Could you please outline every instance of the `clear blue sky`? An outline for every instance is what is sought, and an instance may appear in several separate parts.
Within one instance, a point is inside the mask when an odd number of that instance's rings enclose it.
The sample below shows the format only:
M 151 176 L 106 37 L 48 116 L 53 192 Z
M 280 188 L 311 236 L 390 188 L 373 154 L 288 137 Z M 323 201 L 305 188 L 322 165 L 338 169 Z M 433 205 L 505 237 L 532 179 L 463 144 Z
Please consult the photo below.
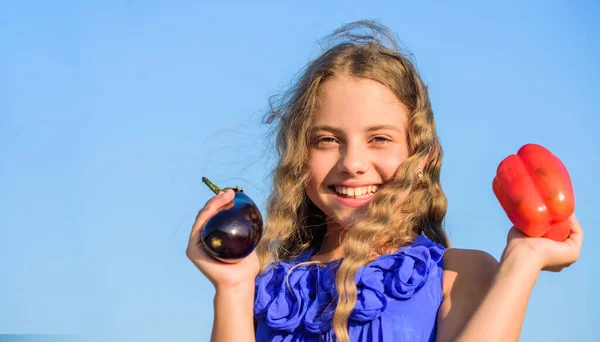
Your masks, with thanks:
M 352 1 L 303 1 L 284 5 L 279 2 L 200 4 L 196 1 L 23 1 L 0 5 L 0 265 L 0 333 L 77 333 L 104 341 L 208 341 L 211 330 L 213 287 L 185 257 L 186 242 L 195 215 L 212 193 L 200 182 L 203 175 L 222 185 L 240 185 L 263 208 L 269 188 L 269 168 L 273 161 L 265 125 L 260 122 L 270 96 L 285 88 L 300 68 L 320 51 L 316 41 L 343 23 L 359 19 L 378 19 L 393 29 L 413 53 L 430 91 L 445 155 L 442 177 L 449 204 L 446 226 L 455 247 L 483 249 L 499 259 L 510 223 L 490 190 L 498 162 L 527 142 L 544 144 L 564 161 L 572 176 L 577 200 L 576 212 L 587 233 L 580 261 L 560 274 L 542 273 L 532 295 L 522 334 L 522 341 L 600 341 L 597 251 L 600 227 L 597 174 L 600 167 L 598 97 L 600 87 L 598 1 L 507 1 L 493 5 L 478 2 Z

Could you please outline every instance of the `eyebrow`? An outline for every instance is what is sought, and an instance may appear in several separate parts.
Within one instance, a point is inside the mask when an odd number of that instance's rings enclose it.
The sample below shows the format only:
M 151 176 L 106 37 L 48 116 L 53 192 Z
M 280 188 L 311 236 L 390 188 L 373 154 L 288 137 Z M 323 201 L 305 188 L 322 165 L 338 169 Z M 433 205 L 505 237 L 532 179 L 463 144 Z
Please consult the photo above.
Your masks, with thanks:
M 393 130 L 400 133 L 402 132 L 401 129 L 393 125 L 385 124 L 381 125 L 370 126 L 364 131 L 367 132 L 371 132 L 375 131 L 388 129 L 389 130 Z M 312 132 L 327 131 L 333 132 L 333 133 L 337 134 L 341 134 L 342 132 L 340 129 L 332 126 L 326 125 L 319 125 L 321 126 L 317 126 L 313 127 Z

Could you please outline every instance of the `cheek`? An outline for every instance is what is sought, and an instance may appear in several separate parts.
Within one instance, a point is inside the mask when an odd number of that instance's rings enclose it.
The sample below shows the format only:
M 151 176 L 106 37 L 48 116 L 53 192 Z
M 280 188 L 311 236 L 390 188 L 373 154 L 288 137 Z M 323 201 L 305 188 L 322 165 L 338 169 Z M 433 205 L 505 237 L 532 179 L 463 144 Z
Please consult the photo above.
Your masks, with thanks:
M 322 180 L 321 179 L 320 174 L 316 168 L 313 166 L 319 164 L 315 164 L 311 159 L 309 162 L 309 177 L 308 182 L 306 186 L 306 193 L 310 199 L 314 201 L 314 197 L 315 197 L 317 193 L 317 189 Z
M 311 202 L 324 212 L 326 212 L 327 207 L 323 201 L 323 199 L 318 189 L 318 183 L 316 183 L 311 179 L 310 179 L 305 190 L 306 195 Z
M 323 184 L 323 177 L 320 173 L 315 170 L 311 169 L 309 173 L 310 177 L 306 189 L 306 193 L 308 197 L 312 202 L 316 204 L 320 203 L 319 192 L 320 194 L 320 189 Z
M 323 154 L 315 153 L 309 156 L 309 179 L 306 190 L 306 193 L 309 199 L 322 210 L 324 205 L 322 196 L 323 188 L 326 184 L 326 179 L 331 169 L 330 161 Z
M 404 151 L 396 151 L 396 153 L 387 154 L 379 158 L 378 169 L 382 176 L 386 180 L 390 180 L 394 178 L 400 166 L 407 158 L 407 153 Z
M 331 170 L 332 166 L 332 160 L 322 153 L 314 153 L 309 156 L 309 172 L 310 180 L 315 187 L 321 186 L 326 177 Z

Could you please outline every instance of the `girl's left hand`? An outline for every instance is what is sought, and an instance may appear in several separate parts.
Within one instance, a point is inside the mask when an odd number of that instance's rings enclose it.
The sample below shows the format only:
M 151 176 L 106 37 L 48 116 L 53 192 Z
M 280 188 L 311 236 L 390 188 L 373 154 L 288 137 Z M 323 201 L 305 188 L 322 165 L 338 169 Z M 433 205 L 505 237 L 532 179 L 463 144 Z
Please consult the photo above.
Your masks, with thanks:
M 526 236 L 513 226 L 508 233 L 507 244 L 501 259 L 504 259 L 509 255 L 519 255 L 520 258 L 533 258 L 540 270 L 559 272 L 564 268 L 569 266 L 578 260 L 583 242 L 583 230 L 576 217 L 573 214 L 569 219 L 571 223 L 571 231 L 569 236 L 565 241 L 559 242 L 546 238 L 541 237 L 537 238 Z

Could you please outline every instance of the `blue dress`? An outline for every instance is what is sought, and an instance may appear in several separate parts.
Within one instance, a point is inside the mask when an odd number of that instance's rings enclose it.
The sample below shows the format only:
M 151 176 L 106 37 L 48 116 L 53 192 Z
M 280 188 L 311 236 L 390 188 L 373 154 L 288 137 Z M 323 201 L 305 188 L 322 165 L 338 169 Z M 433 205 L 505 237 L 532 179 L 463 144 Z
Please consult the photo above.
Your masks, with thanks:
M 348 322 L 350 340 L 366 342 L 419 341 L 435 341 L 437 313 L 443 298 L 442 287 L 444 247 L 421 234 L 410 245 L 399 248 L 395 253 L 383 255 L 360 269 L 356 274 L 357 302 Z M 301 265 L 294 268 L 286 279 L 289 270 L 295 265 L 309 260 L 314 250 L 308 250 L 295 260 L 273 264 L 267 272 L 258 276 L 256 280 L 254 313 L 257 324 L 256 341 L 288 342 L 297 341 L 335 341 L 332 320 L 337 297 L 335 286 L 335 272 L 341 260 L 333 261 L 326 266 L 310 265 Z

